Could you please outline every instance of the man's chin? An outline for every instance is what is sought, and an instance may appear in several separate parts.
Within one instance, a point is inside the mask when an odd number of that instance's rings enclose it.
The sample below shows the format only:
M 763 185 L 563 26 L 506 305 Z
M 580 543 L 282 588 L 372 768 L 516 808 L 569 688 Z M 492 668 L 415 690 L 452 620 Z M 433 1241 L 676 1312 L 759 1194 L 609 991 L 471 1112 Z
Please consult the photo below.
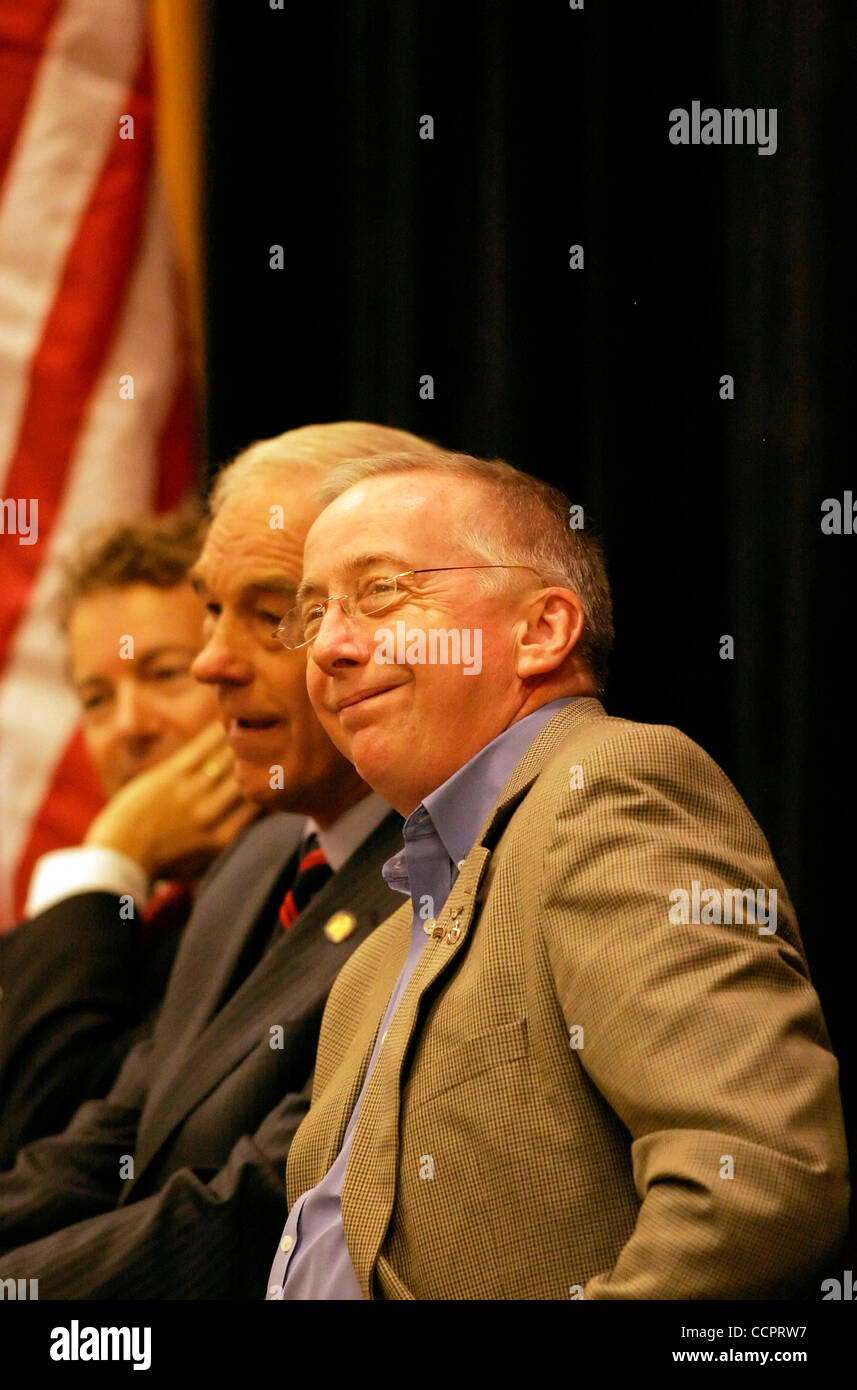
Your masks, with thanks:
M 337 717 L 325 714 L 319 721 L 333 746 L 341 756 L 353 765 L 355 760 L 353 753 L 353 740 L 351 734 L 342 727 Z
M 378 736 L 378 730 L 359 730 L 350 741 L 351 747 L 346 755 L 360 777 L 369 787 L 383 795 L 381 789 L 387 782 L 390 771 L 396 767 L 396 760 L 391 751 Z
M 236 761 L 232 769 L 232 774 L 246 800 L 262 808 L 269 809 L 275 808 L 279 799 L 283 798 L 283 790 L 277 788 L 277 783 L 283 780 L 281 768 L 275 763 L 263 766 L 243 761 Z

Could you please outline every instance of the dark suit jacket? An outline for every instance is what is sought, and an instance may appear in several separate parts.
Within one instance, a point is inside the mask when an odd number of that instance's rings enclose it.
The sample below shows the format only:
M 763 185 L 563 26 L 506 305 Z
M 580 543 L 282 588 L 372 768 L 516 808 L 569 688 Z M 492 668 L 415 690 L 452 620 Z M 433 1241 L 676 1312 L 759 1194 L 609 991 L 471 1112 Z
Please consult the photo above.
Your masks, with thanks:
M 380 877 L 382 863 L 401 846 L 401 819 L 392 812 L 315 897 L 288 932 L 258 958 L 275 929 L 276 908 L 291 874 L 300 822 L 291 817 L 287 835 L 274 819 L 251 826 L 201 892 L 184 936 L 154 1034 L 132 1050 L 107 1098 L 83 1105 L 63 1133 L 23 1148 L 14 1169 L 0 1177 L 0 1280 L 26 1269 L 28 1278 L 39 1277 L 39 1298 L 264 1298 L 266 1278 L 286 1216 L 285 1162 L 291 1138 L 308 1105 L 318 1032 L 327 994 L 346 957 L 401 902 Z M 329 941 L 321 929 L 340 909 L 354 914 L 358 926 L 339 945 Z
M 12 1166 L 19 1148 L 30 1141 L 62 1130 L 83 1100 L 105 1096 L 131 1046 L 150 1031 L 162 1000 L 189 908 L 185 907 L 180 921 L 143 948 L 140 918 L 120 918 L 120 899 L 107 891 L 76 893 L 19 925 L 0 941 L 0 1172 Z

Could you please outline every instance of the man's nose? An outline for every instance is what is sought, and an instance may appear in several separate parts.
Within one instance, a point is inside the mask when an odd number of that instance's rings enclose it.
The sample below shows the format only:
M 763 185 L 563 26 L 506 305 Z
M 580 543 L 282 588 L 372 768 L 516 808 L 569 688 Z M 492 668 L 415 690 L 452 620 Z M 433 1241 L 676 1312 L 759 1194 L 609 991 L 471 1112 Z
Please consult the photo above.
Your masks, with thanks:
M 149 691 L 132 675 L 118 683 L 116 692 L 115 715 L 114 727 L 117 734 L 125 738 L 140 738 L 156 736 L 160 729 L 160 721 L 151 699 Z
M 202 683 L 216 685 L 247 685 L 253 678 L 253 668 L 236 627 L 219 621 L 190 667 L 193 677 Z
M 309 647 L 309 654 L 319 667 L 327 671 L 341 661 L 361 664 L 368 660 L 369 650 L 367 635 L 370 620 L 363 616 L 349 617 L 343 610 L 342 602 L 338 599 L 331 599 L 326 607 L 318 632 Z

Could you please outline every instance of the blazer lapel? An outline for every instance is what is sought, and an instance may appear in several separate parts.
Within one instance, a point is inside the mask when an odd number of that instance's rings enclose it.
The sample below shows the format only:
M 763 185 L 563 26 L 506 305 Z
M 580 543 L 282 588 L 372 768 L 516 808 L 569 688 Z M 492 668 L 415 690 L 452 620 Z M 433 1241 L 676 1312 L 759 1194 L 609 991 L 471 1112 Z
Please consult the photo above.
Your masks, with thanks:
M 577 699 L 558 712 L 539 733 L 512 774 L 483 826 L 476 843 L 495 847 L 515 809 L 562 743 L 575 731 L 586 725 L 589 732 L 596 732 L 595 725 L 610 719 L 600 701 L 589 696 Z
M 407 954 L 412 913 L 410 901 L 406 899 L 400 908 L 383 922 L 383 930 L 391 948 L 385 951 L 378 970 L 374 973 L 368 992 L 361 995 L 359 1015 L 355 1029 L 342 1063 L 320 1090 L 314 1094 L 312 1104 L 313 1124 L 318 1130 L 325 1157 L 320 1170 L 319 1176 L 331 1166 L 341 1148 L 347 1126 L 360 1093 L 383 1015 Z
M 477 892 L 491 857 L 490 851 L 479 844 L 468 855 L 396 1011 L 368 1085 L 354 1133 L 341 1198 L 342 1218 L 352 1262 L 364 1296 L 371 1299 L 371 1275 L 392 1214 L 398 1168 L 398 1140 L 401 1073 L 413 1035 L 422 997 L 464 946 L 473 922 Z M 375 1019 L 368 1050 L 373 1046 L 378 1019 L 382 1016 L 394 981 L 385 983 L 370 1015 L 367 999 L 367 1017 Z M 360 1075 L 362 1081 L 369 1055 L 365 1056 Z M 350 1108 L 346 1111 L 339 1138 L 349 1117 Z M 371 1203 L 367 1203 L 366 1194 L 371 1193 Z
M 401 846 L 401 817 L 393 813 L 384 820 L 341 869 L 317 893 L 291 928 L 270 946 L 236 992 L 196 1035 L 189 1038 L 175 1065 L 149 1099 L 141 1128 L 135 1177 L 140 1173 L 174 1130 L 250 1052 L 268 1040 L 271 1024 L 302 1029 L 318 1007 L 319 977 L 327 979 L 349 955 L 352 949 L 389 915 L 392 895 L 380 872 L 382 864 Z M 339 912 L 348 912 L 357 920 L 353 932 L 339 944 L 325 937 L 323 926 Z
M 166 1071 L 173 1073 L 173 1061 L 181 1056 L 189 1041 L 198 1036 L 214 1013 L 241 954 L 265 904 L 296 849 L 305 822 L 300 818 L 279 813 L 253 826 L 222 868 L 211 878 L 200 893 L 182 939 L 155 1029 L 155 1049 L 169 1061 Z

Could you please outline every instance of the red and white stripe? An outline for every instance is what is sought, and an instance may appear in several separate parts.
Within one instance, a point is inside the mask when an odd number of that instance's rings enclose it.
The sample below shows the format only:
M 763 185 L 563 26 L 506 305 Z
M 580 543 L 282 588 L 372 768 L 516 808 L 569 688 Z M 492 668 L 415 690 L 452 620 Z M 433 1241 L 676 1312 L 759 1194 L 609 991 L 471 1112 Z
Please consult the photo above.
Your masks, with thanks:
M 177 502 L 192 475 L 192 437 L 185 348 L 179 329 L 169 230 L 155 170 L 152 79 L 143 0 L 0 0 L 0 498 L 38 498 L 38 541 L 23 547 L 14 535 L 0 535 L 0 924 L 19 914 L 32 861 L 44 850 L 77 841 L 99 802 L 78 735 L 78 709 L 64 679 L 65 645 L 53 615 L 60 574 L 58 560 L 85 528 Z M 120 116 L 134 116 L 134 139 L 120 139 Z M 133 375 L 134 399 L 120 399 L 120 376 Z

